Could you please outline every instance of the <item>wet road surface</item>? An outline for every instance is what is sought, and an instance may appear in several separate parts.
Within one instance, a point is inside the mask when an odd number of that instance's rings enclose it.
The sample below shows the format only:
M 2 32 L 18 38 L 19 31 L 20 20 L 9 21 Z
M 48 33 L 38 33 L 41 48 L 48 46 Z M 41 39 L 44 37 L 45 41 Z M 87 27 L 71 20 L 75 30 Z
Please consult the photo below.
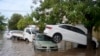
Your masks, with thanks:
M 100 48 L 97 49 L 93 51 L 88 50 L 90 51 L 86 51 L 86 49 L 78 49 L 80 48 L 74 49 L 65 50 L 53 51 L 42 51 L 44 52 L 40 51 L 34 51 L 33 46 L 32 48 L 32 43 L 26 43 L 25 41 L 17 40 L 11 40 L 4 37 L 5 38 L 0 39 L 0 56 L 100 56 Z

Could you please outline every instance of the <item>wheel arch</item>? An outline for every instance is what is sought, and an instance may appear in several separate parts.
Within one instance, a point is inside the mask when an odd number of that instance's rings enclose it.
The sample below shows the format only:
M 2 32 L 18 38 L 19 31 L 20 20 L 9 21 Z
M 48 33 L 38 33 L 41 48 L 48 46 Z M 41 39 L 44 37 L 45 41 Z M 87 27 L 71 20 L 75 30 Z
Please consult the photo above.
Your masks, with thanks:
M 63 37 L 61 33 L 58 32 L 56 33 L 51 37 L 53 37 L 53 41 L 54 43 L 58 43 L 62 41 Z M 54 41 L 54 36 L 56 35 L 60 35 L 61 36 L 59 41 L 58 42 Z
M 52 37 L 56 34 L 58 34 L 62 36 L 60 37 L 63 37 L 62 34 L 58 32 L 54 33 Z

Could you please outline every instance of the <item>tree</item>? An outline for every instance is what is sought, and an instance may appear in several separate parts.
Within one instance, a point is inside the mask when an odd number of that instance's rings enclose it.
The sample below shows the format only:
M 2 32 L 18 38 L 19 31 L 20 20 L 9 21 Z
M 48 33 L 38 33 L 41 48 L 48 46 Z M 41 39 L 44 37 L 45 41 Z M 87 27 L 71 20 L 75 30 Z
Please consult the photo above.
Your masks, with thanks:
M 70 22 L 75 24 L 76 23 L 80 23 L 84 24 L 84 25 L 87 29 L 87 41 L 88 47 L 87 45 L 88 50 L 90 47 L 92 49 L 93 48 L 92 45 L 93 44 L 92 41 L 92 32 L 93 28 L 97 30 L 98 30 L 98 29 L 100 26 L 100 18 L 99 20 L 100 16 L 100 6 L 97 5 L 98 3 L 93 4 L 93 1 L 92 0 L 88 0 L 86 1 L 82 1 L 78 2 L 73 5 L 74 8 L 73 9 L 68 15 L 69 20 Z M 72 1 L 71 0 L 71 2 L 72 2 Z M 98 1 L 97 0 L 97 2 L 98 2 Z
M 26 22 L 24 18 L 22 19 L 20 19 L 17 24 L 17 28 L 20 30 L 23 30 L 26 26 Z
M 0 14 L 0 31 L 5 29 L 6 23 L 3 22 L 6 20 L 3 15 Z
M 97 30 L 98 28 L 99 26 L 100 28 L 100 18 L 99 20 L 100 16 L 100 1 L 99 0 L 95 1 L 91 0 L 51 0 L 47 1 L 49 0 L 44 0 L 44 2 L 42 2 L 40 7 L 38 11 L 39 13 L 39 11 L 43 11 L 43 12 L 47 9 L 53 8 L 54 9 L 50 12 L 52 13 L 49 13 L 49 16 L 47 22 L 45 19 L 48 17 L 44 16 L 43 18 L 44 18 L 45 21 L 44 22 L 48 24 L 49 21 L 49 24 L 51 20 L 51 23 L 56 24 L 57 23 L 61 23 L 62 19 L 60 19 L 64 16 L 66 16 L 68 18 L 68 22 L 66 23 L 75 24 L 80 24 L 80 23 L 84 25 L 87 29 L 88 30 L 87 33 L 87 40 L 88 48 L 91 48 L 92 46 L 91 47 L 92 43 L 92 30 L 93 28 Z M 41 15 L 39 19 L 41 19 L 42 15 Z
M 20 14 L 14 13 L 11 17 L 8 23 L 8 26 L 10 30 L 17 30 L 18 29 L 17 26 L 18 21 L 24 17 Z
M 24 18 L 19 20 L 17 24 L 17 28 L 20 30 L 23 30 L 26 26 L 34 24 L 32 17 L 30 15 L 26 15 Z
M 32 18 L 33 16 L 36 20 L 34 22 L 35 25 L 39 27 L 39 31 L 42 32 L 43 32 L 43 31 L 45 27 L 45 15 L 43 14 L 39 14 L 38 11 L 34 11 L 36 12 L 32 12 L 31 16 L 32 14 Z

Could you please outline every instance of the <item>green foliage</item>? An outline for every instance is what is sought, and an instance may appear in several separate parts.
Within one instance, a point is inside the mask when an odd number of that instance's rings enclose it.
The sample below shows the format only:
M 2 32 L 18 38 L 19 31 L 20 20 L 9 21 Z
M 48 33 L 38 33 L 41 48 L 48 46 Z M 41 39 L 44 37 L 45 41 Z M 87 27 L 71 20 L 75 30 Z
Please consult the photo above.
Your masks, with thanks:
M 39 9 L 44 10 L 46 8 L 50 8 L 54 6 L 58 3 L 59 0 L 51 0 L 47 1 L 49 0 L 43 0 L 45 1 L 41 4 L 41 8 Z
M 24 17 L 27 23 L 27 25 L 34 24 L 33 19 L 30 15 L 27 15 Z
M 19 20 L 17 24 L 17 28 L 20 30 L 23 30 L 26 26 L 34 24 L 32 17 L 28 15 L 27 14 L 24 18 Z
M 51 0 L 47 1 L 49 0 L 44 0 L 44 2 L 42 2 L 41 7 L 37 9 L 38 10 L 33 13 L 35 14 L 33 14 L 36 19 L 40 20 L 40 22 L 43 22 L 49 24 L 55 24 L 63 22 L 62 21 L 63 16 L 66 16 L 68 20 L 67 24 L 68 23 L 75 24 L 79 24 L 79 23 L 83 24 L 87 27 L 93 26 L 94 27 L 97 29 L 98 26 L 99 28 L 100 24 L 100 18 L 99 20 L 100 16 L 100 12 L 99 14 L 100 10 L 100 1 L 93 2 L 92 0 L 85 0 L 87 1 L 83 0 Z M 48 17 L 45 15 L 46 11 L 45 13 L 45 9 L 49 9 L 52 8 L 54 9 L 50 12 Z M 43 12 L 41 16 L 39 13 L 41 10 Z
M 3 15 L 0 14 L 0 31 L 5 29 L 6 23 L 3 22 L 6 20 Z
M 26 27 L 26 23 L 25 19 L 20 19 L 17 24 L 17 28 L 20 30 L 22 30 Z
M 43 32 L 45 28 L 45 26 L 44 22 L 40 22 L 36 25 L 39 27 L 39 32 L 43 33 Z
M 9 25 L 8 26 L 10 30 L 17 30 L 18 29 L 17 26 L 18 21 L 23 18 L 23 16 L 19 14 L 15 13 L 11 16 L 11 17 L 8 23 Z
M 68 23 L 75 24 L 81 23 L 83 21 L 84 17 L 83 13 L 82 13 L 79 11 L 71 11 L 68 16 L 69 19 L 67 20 L 69 20 Z
M 36 20 L 39 20 L 40 16 L 38 12 L 36 11 L 34 12 L 33 13 L 32 11 L 31 16 L 36 18 Z

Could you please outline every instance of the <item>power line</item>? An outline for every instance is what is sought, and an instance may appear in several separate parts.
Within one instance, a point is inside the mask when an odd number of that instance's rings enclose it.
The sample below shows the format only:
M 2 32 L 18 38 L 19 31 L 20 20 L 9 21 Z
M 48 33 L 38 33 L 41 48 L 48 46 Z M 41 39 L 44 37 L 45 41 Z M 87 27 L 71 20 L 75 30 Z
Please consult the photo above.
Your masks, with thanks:
M 30 11 L 18 10 L 12 10 L 0 9 L 1 12 L 30 12 Z

